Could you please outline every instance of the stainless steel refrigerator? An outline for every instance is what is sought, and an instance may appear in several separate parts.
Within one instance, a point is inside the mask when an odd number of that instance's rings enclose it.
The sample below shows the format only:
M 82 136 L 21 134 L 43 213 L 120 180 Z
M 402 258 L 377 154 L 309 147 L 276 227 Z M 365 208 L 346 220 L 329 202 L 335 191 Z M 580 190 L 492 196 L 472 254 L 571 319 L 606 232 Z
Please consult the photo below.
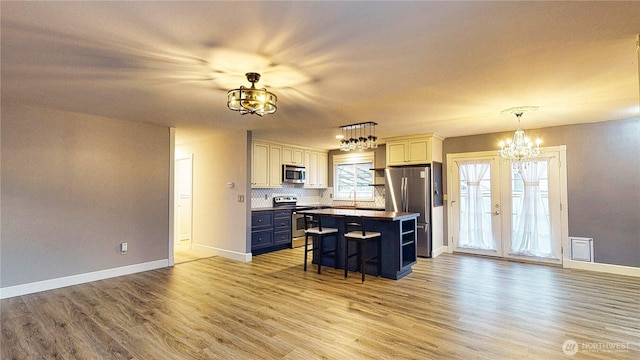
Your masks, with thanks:
M 418 166 L 414 167 L 407 167 L 389 168 L 385 169 L 385 210 L 397 212 L 412 212 L 420 214 L 417 220 L 418 240 L 417 246 L 418 256 L 425 257 L 431 257 L 432 248 L 431 235 L 431 170 L 429 166 Z

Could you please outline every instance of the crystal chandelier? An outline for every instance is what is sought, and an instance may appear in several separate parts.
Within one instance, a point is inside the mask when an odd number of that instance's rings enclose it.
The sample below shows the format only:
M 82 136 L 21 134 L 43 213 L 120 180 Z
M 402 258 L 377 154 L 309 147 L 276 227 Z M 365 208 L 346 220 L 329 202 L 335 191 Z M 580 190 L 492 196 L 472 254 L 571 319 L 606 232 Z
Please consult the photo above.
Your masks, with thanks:
M 344 125 L 339 127 L 342 133 L 335 138 L 340 139 L 340 151 L 346 151 L 357 150 L 374 149 L 378 147 L 377 140 L 375 133 L 375 126 L 378 124 L 374 122 L 365 122 L 356 124 Z
M 530 107 L 522 107 L 514 108 L 503 111 L 503 113 L 507 112 L 515 114 L 518 120 L 518 127 L 514 134 L 513 139 L 508 139 L 499 143 L 500 149 L 498 153 L 505 161 L 510 160 L 514 165 L 526 162 L 539 156 L 543 152 L 539 145 L 543 142 L 538 138 L 535 142 L 535 146 L 520 127 L 520 121 L 521 117 L 525 111 L 532 111 L 537 109 L 537 107 L 528 106 Z
M 238 89 L 230 90 L 227 95 L 228 97 L 228 108 L 234 111 L 239 111 L 242 115 L 247 114 L 254 114 L 262 116 L 276 112 L 277 108 L 276 104 L 277 100 L 277 96 L 264 88 L 260 89 L 255 89 L 255 83 L 259 81 L 260 77 L 260 74 L 251 72 L 245 74 L 248 81 L 252 84 L 250 89 L 242 86 Z

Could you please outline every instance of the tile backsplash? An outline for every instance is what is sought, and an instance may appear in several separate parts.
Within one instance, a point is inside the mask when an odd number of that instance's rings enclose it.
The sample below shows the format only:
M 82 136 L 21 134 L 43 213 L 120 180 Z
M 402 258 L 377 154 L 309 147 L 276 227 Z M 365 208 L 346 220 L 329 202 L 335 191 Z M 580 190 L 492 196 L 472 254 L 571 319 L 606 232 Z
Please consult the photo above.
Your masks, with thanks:
M 385 208 L 385 196 L 384 198 L 385 190 L 383 187 L 374 187 L 374 201 L 367 201 L 357 200 L 357 205 L 361 207 L 381 208 Z M 333 200 L 331 205 L 348 205 L 346 206 L 352 205 L 352 202 L 348 200 Z
M 292 195 L 298 196 L 298 205 L 314 204 L 318 204 L 330 206 L 333 205 L 351 205 L 350 201 L 333 201 L 333 188 L 319 189 L 310 189 L 292 185 L 284 184 L 282 188 L 252 189 L 251 196 L 251 207 L 256 208 L 271 207 L 273 204 L 273 196 Z M 384 199 L 384 188 L 376 187 L 374 192 L 375 196 L 375 201 L 358 201 L 358 205 L 365 207 L 378 207 L 383 208 L 385 204 Z

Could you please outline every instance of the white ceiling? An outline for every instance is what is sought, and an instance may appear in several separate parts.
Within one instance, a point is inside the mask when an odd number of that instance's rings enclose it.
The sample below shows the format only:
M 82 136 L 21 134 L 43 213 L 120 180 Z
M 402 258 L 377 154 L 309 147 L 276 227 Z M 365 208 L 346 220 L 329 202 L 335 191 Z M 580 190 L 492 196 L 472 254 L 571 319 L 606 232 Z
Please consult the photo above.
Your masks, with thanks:
M 530 104 L 540 109 L 521 118 L 524 129 L 587 122 L 639 118 L 639 71 L 636 39 L 640 29 L 640 2 L 133 2 L 1 2 L 1 103 L 12 103 L 176 127 L 178 143 L 219 130 L 248 129 L 257 137 L 321 148 L 337 148 L 338 125 L 375 120 L 379 138 L 432 131 L 447 137 L 515 130 L 515 116 L 501 113 L 503 109 Z M 278 111 L 270 116 L 241 115 L 226 108 L 226 90 L 248 84 L 243 73 L 256 71 L 263 75 L 258 85 L 278 95 Z

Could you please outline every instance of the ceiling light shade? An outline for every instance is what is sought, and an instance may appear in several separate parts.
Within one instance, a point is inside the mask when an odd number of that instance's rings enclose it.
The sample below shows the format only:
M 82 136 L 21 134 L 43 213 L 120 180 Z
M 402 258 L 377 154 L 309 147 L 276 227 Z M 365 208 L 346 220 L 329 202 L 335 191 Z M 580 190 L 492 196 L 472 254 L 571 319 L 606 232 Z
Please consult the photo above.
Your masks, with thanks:
M 259 81 L 261 75 L 257 73 L 246 73 L 247 80 L 252 84 L 250 89 L 242 86 L 238 89 L 230 90 L 227 94 L 228 98 L 227 107 L 234 111 L 239 111 L 242 115 L 247 114 L 254 114 L 262 116 L 276 112 L 277 108 L 277 96 L 264 88 L 260 89 L 255 89 L 255 83 Z
M 528 110 L 530 111 L 538 109 L 536 107 L 520 107 L 506 110 L 503 112 L 512 112 L 518 118 L 518 127 L 514 134 L 513 139 L 508 139 L 499 143 L 500 149 L 498 153 L 505 161 L 508 160 L 512 162 L 516 166 L 533 159 L 537 157 L 542 153 L 542 149 L 540 147 L 541 139 L 536 139 L 535 146 L 520 127 L 520 119 L 524 112 Z

